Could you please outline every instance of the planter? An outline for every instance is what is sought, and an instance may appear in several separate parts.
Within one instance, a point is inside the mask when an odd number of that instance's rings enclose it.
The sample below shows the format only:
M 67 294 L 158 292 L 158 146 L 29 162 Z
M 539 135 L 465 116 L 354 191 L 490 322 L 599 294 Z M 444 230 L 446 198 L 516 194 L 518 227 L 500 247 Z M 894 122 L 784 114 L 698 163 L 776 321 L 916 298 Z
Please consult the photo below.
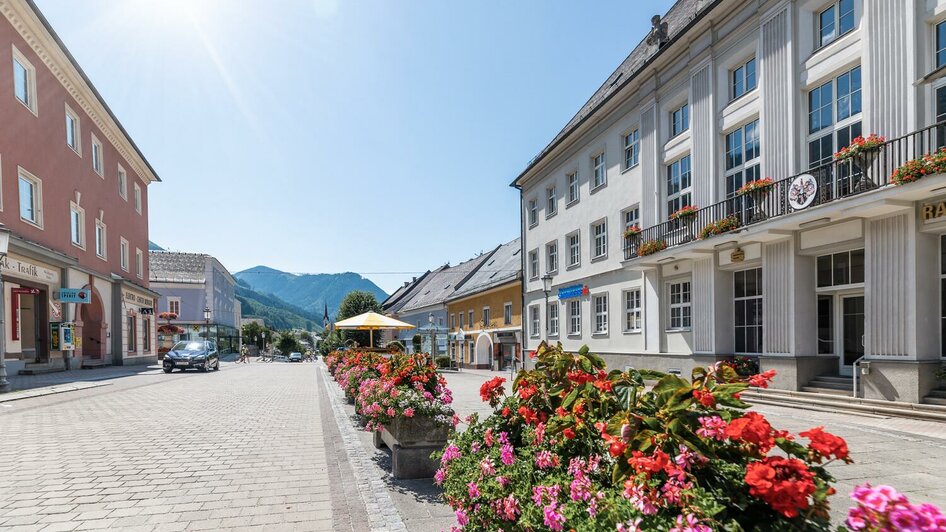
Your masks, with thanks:
M 852 157 L 853 162 L 860 168 L 860 174 L 853 185 L 853 191 L 858 192 L 865 191 L 877 188 L 878 185 L 869 177 L 869 171 L 880 154 L 879 148 L 870 150 L 863 151 L 857 154 Z
M 432 478 L 439 466 L 439 461 L 430 458 L 430 454 L 445 447 L 451 428 L 438 424 L 432 417 L 419 417 L 409 418 L 399 417 L 379 431 L 374 432 L 374 444 L 376 448 L 386 445 L 392 452 L 392 475 L 397 479 Z
M 696 221 L 697 217 L 695 215 L 679 216 L 678 220 L 686 227 L 688 236 L 688 240 L 697 240 Z
M 355 403 L 355 397 L 346 392 L 345 394 L 346 400 L 348 405 L 354 405 Z
M 766 217 L 764 210 L 764 205 L 771 191 L 771 187 L 767 187 L 763 188 L 759 188 L 751 191 L 745 194 L 752 200 L 752 210 L 749 222 L 756 222 L 764 220 Z

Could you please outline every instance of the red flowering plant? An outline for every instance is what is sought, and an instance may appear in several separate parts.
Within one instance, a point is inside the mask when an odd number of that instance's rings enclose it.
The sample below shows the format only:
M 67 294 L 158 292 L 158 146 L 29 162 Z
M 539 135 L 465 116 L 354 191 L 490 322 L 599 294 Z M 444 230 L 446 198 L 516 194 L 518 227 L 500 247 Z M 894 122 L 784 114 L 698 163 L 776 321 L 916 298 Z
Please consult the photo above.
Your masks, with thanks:
M 633 223 L 633 225 L 626 227 L 622 235 L 626 238 L 637 236 L 641 233 L 642 230 L 639 225 Z
M 946 173 L 946 148 L 943 148 L 934 153 L 925 155 L 921 158 L 909 161 L 905 163 L 893 171 L 890 177 L 891 182 L 897 185 L 902 185 L 916 181 L 927 175 Z
M 356 411 L 367 420 L 365 431 L 380 431 L 384 425 L 389 424 L 397 417 L 431 417 L 440 425 L 450 425 L 455 414 L 450 405 L 452 401 L 452 395 L 443 376 L 438 373 L 436 366 L 426 354 L 395 354 L 377 365 L 379 376 L 361 380 L 356 398 Z
M 670 215 L 669 218 L 671 220 L 676 220 L 688 218 L 696 215 L 699 210 L 698 206 L 690 205 L 682 207 Z
M 645 256 L 653 254 L 666 249 L 667 245 L 665 241 L 661 240 L 647 240 L 640 244 L 637 249 L 638 256 Z
M 862 136 L 855 137 L 848 146 L 843 148 L 834 154 L 834 160 L 839 161 L 846 160 L 863 153 L 879 150 L 886 141 L 885 137 L 875 134 L 871 134 L 866 137 Z
M 379 366 L 384 359 L 382 355 L 373 352 L 351 351 L 341 352 L 341 360 L 336 364 L 334 376 L 340 387 L 344 390 L 347 397 L 354 398 L 358 395 L 362 380 L 379 377 L 380 373 Z
M 717 221 L 707 224 L 700 232 L 698 236 L 699 239 L 705 239 L 737 229 L 740 225 L 739 219 L 734 214 Z
M 774 185 L 774 179 L 770 177 L 767 177 L 747 182 L 737 190 L 736 194 L 741 195 L 749 193 L 768 189 Z
M 460 528 L 498 530 L 751 530 L 765 523 L 768 530 L 830 530 L 827 497 L 834 492 L 825 466 L 832 460 L 849 461 L 845 441 L 817 427 L 799 435 L 811 443 L 805 445 L 786 432 L 775 429 L 761 414 L 747 411 L 738 394 L 750 385 L 726 365 L 695 369 L 690 380 L 657 372 L 633 370 L 606 372 L 604 361 L 583 347 L 577 354 L 543 345 L 538 349 L 535 370 L 519 372 L 509 396 L 494 381 L 481 389 L 481 395 L 495 406 L 493 414 L 482 420 L 472 415 L 468 429 L 453 435 L 446 449 L 433 455 L 442 462 L 434 481 L 443 486 L 445 500 L 454 509 Z M 775 375 L 769 372 L 753 378 L 755 385 L 765 385 Z

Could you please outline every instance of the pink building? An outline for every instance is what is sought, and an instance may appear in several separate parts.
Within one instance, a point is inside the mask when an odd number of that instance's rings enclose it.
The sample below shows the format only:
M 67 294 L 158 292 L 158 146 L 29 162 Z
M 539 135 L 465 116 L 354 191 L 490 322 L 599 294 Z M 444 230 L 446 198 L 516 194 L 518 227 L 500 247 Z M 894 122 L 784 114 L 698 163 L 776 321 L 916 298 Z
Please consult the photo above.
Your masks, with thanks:
M 66 367 L 144 363 L 156 360 L 154 302 L 157 295 L 148 289 L 148 184 L 161 180 L 32 1 L 11 0 L 0 3 L 0 126 L 0 222 L 12 231 L 9 255 L 0 264 L 3 279 L 5 354 L 9 371 L 46 371 Z M 86 302 L 73 302 L 77 295 Z

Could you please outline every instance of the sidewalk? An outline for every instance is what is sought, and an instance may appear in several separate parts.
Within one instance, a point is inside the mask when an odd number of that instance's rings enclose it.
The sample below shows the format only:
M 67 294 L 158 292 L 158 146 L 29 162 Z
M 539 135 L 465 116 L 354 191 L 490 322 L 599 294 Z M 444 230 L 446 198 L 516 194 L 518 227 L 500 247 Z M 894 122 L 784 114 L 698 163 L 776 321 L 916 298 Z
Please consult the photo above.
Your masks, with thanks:
M 8 380 L 11 385 L 11 392 L 82 382 L 88 382 L 99 381 L 141 374 L 155 374 L 161 371 L 161 365 L 139 365 L 137 366 L 108 366 L 92 369 L 75 369 L 67 371 L 34 375 L 9 375 Z

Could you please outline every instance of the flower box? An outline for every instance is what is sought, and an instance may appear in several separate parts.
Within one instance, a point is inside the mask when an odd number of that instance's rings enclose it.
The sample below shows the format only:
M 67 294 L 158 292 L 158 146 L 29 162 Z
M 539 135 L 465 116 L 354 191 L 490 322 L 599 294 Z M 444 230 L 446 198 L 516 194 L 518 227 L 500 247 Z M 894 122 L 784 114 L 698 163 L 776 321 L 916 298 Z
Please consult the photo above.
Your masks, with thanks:
M 774 179 L 767 177 L 747 182 L 737 190 L 737 195 L 741 195 L 761 191 L 766 191 L 774 185 Z
M 672 220 L 679 220 L 689 218 L 695 216 L 700 209 L 696 206 L 690 205 L 692 206 L 685 206 L 676 211 L 668 217 Z
M 876 154 L 886 141 L 885 137 L 875 134 L 871 134 L 866 137 L 859 136 L 852 140 L 848 146 L 843 148 L 833 155 L 836 161 L 843 161 L 865 153 Z
M 663 250 L 667 247 L 666 243 L 662 240 L 649 240 L 641 243 L 638 247 L 638 256 L 645 256 L 653 254 Z
M 446 445 L 452 428 L 436 421 L 433 417 L 417 416 L 412 418 L 397 417 L 390 423 L 383 426 L 382 430 L 374 432 L 374 444 L 376 448 L 386 445 L 392 452 L 392 475 L 397 479 L 409 479 L 432 478 L 439 466 L 439 461 L 431 458 L 431 453 L 442 450 Z

